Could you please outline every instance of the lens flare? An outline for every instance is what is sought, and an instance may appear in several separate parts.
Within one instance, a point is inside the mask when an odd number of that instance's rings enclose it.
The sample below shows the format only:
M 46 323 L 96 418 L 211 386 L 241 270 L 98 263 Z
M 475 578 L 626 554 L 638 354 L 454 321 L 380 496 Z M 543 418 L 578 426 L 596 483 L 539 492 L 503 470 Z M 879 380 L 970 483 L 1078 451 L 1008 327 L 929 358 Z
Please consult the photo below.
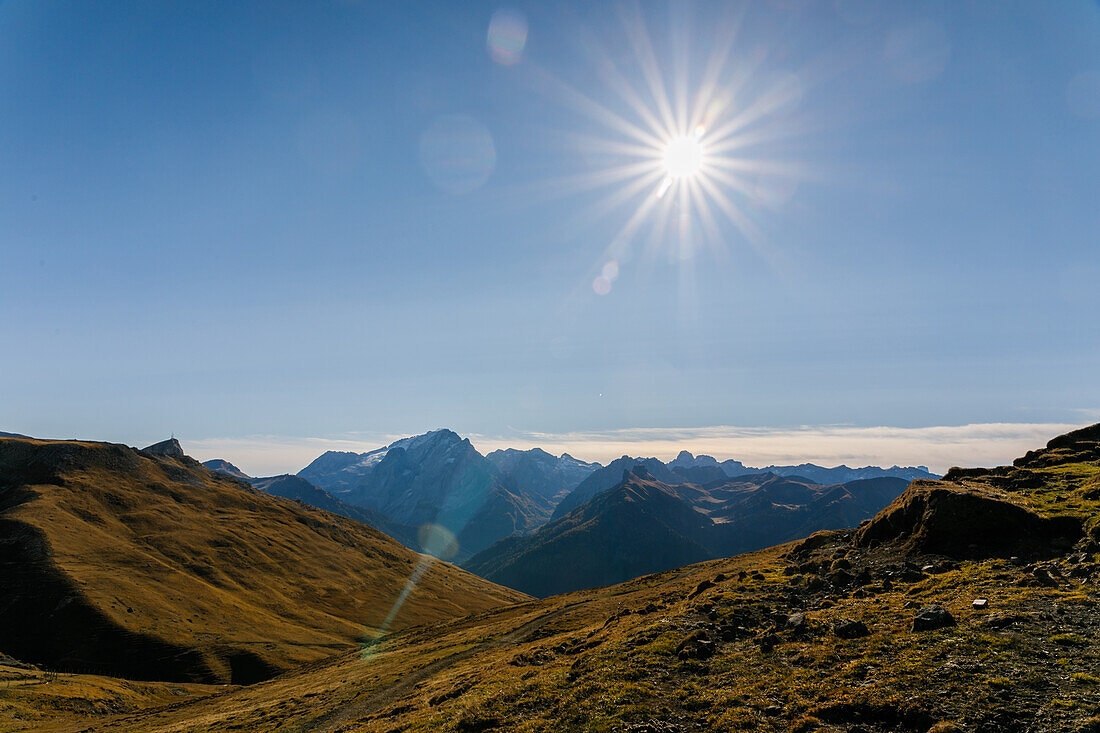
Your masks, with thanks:
M 528 25 L 525 16 L 517 10 L 509 9 L 500 9 L 494 13 L 490 22 L 487 34 L 487 48 L 491 57 L 496 63 L 507 66 L 513 65 L 521 61 L 528 34 Z

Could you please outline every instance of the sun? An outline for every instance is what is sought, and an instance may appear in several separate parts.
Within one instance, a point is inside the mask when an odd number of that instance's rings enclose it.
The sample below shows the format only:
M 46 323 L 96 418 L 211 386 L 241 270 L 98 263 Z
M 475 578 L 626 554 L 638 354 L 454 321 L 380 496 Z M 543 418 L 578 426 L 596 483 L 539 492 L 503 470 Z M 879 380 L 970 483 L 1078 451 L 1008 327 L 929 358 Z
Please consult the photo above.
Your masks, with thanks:
M 693 177 L 699 173 L 703 165 L 705 155 L 703 146 L 699 139 L 693 136 L 681 136 L 671 139 L 665 148 L 662 161 L 666 174 L 670 177 L 676 179 Z

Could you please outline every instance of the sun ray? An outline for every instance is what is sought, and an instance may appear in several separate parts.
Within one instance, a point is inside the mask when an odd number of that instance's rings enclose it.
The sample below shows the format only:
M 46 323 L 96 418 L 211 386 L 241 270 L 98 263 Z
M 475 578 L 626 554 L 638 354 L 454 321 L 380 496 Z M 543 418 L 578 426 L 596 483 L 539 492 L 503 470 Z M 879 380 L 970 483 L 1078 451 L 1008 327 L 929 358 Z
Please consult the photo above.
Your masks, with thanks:
M 661 131 L 666 138 L 676 135 L 676 125 L 675 120 L 654 50 L 639 7 L 635 4 L 631 6 L 632 10 L 629 14 L 624 5 L 620 15 L 637 58 L 643 76 L 664 126 Z
M 618 115 L 559 79 L 547 71 L 531 64 L 532 71 L 541 83 L 545 84 L 562 97 L 568 103 L 579 111 L 608 126 L 636 139 L 643 144 L 661 146 L 661 139 L 658 135 L 648 132 Z

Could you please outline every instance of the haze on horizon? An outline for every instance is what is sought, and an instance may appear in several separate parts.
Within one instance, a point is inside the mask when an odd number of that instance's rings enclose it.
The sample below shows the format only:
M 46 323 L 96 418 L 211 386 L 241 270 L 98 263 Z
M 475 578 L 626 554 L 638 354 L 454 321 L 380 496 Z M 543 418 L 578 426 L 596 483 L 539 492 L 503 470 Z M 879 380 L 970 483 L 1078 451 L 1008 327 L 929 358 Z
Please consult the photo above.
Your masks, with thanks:
M 0 431 L 147 444 L 175 433 L 200 456 L 241 460 L 251 472 L 293 471 L 330 446 L 372 447 L 444 425 L 470 437 L 478 449 L 537 446 L 601 462 L 624 452 L 670 458 L 680 449 L 747 461 L 950 465 L 1003 462 L 1057 433 L 1100 419 L 1100 206 L 1100 3 L 875 3 L 856 0 L 714 4 L 644 3 L 128 3 L 80 6 L 48 1 L 0 2 L 0 307 Z

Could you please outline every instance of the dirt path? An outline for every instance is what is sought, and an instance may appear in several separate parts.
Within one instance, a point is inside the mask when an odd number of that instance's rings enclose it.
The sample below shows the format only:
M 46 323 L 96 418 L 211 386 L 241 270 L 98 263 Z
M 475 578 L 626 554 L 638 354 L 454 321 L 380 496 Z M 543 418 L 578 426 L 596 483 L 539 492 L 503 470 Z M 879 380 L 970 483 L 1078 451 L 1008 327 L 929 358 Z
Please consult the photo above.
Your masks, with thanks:
M 415 686 L 456 664 L 484 651 L 524 642 L 536 631 L 547 623 L 559 617 L 569 610 L 590 601 L 579 601 L 565 605 L 538 617 L 518 627 L 504 636 L 486 642 L 470 649 L 455 653 L 427 665 L 405 676 L 398 682 L 365 698 L 333 711 L 303 726 L 302 730 L 318 733 L 335 733 L 343 726 L 377 712 L 410 693 Z

